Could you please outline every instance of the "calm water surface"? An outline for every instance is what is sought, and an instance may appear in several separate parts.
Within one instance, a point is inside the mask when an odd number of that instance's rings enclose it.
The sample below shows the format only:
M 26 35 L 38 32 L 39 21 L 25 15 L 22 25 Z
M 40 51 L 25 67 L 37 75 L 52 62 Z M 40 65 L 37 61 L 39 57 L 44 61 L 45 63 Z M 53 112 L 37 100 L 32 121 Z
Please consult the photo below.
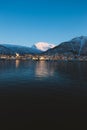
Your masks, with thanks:
M 75 122 L 75 120 L 84 119 L 84 115 L 85 117 L 87 113 L 87 62 L 68 62 L 60 61 L 56 62 L 50 61 L 51 62 L 43 61 L 21 61 L 17 60 L 15 61 L 0 61 L 0 103 L 1 101 L 0 113 L 3 120 L 8 119 L 8 123 L 12 124 L 16 122 L 17 123 L 19 124 L 19 128 L 21 128 L 21 124 L 23 124 L 22 128 L 23 127 L 24 127 L 31 122 L 42 122 L 40 121 L 47 122 L 54 122 L 58 124 L 58 120 L 60 120 L 60 123 L 67 120 L 69 122 L 72 118 Z M 13 127 L 13 125 L 10 126 Z
M 48 86 L 49 86 L 49 84 L 53 85 L 53 87 L 58 87 L 57 85 L 64 87 L 69 87 L 73 86 L 86 87 L 87 85 L 87 62 L 66 62 L 62 61 L 58 62 L 52 62 L 38 61 L 40 62 L 32 61 L 21 61 L 18 60 L 14 61 L 0 61 L 0 86 L 14 86 L 16 84 L 17 87 L 17 83 L 22 84 L 28 85 L 27 87 L 29 87 L 29 84 L 32 86 L 34 85 L 34 87 L 38 85 L 36 83 L 44 83 Z M 36 85 L 32 84 L 33 83 L 35 83 L 35 84 Z

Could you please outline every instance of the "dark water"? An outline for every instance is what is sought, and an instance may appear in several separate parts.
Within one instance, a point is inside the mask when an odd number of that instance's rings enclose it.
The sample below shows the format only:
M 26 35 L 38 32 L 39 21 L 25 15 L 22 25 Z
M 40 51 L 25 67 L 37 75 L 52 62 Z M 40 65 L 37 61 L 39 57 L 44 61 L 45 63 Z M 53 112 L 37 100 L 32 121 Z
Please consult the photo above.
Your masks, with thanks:
M 17 60 L 15 61 L 0 61 L 0 118 L 1 116 L 3 123 L 7 122 L 7 126 L 8 124 L 12 129 L 15 128 L 24 128 L 28 125 L 31 124 L 35 124 L 37 125 L 42 123 L 47 125 L 56 124 L 56 125 L 65 123 L 69 125 L 70 123 L 79 124 L 76 126 L 79 126 L 80 122 L 86 122 L 85 118 L 87 115 L 87 62 L 66 62 L 62 61 L 56 62 L 50 61 L 52 62 L 38 61 L 21 61 Z M 76 122 L 78 121 L 79 123 Z

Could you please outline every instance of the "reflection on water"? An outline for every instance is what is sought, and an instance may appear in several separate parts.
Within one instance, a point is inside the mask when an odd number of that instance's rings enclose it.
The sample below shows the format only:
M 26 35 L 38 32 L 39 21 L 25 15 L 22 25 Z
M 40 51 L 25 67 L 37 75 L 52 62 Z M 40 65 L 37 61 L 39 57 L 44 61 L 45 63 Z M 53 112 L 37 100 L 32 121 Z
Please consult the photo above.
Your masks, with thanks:
M 31 81 L 35 82 L 36 81 L 41 81 L 47 84 L 52 83 L 54 85 L 59 85 L 66 86 L 70 85 L 75 86 L 73 85 L 83 86 L 87 86 L 87 62 L 66 62 L 62 61 L 60 62 L 56 62 L 50 61 L 52 62 L 44 61 L 23 61 L 15 60 L 17 61 L 12 60 L 14 61 L 0 61 L 0 84 L 8 84 L 8 82 L 12 84 L 19 82 L 20 83 L 25 83 L 30 84 Z
M 30 121 L 35 123 L 36 125 L 36 120 L 41 125 L 40 121 L 44 122 L 48 120 L 49 122 L 49 127 L 51 123 L 51 120 L 53 125 L 53 121 L 57 123 L 57 127 L 60 120 L 61 124 L 62 124 L 63 120 L 67 122 L 69 124 L 70 119 L 71 120 L 75 120 L 75 117 L 78 117 L 75 122 L 77 125 L 77 120 L 78 120 L 80 116 L 83 122 L 84 117 L 82 115 L 84 114 L 86 117 L 87 109 L 87 62 L 68 62 L 60 61 L 56 62 L 52 61 L 20 61 L 16 60 L 10 61 L 11 60 L 7 61 L 0 61 L 0 116 L 5 118 L 2 118 L 4 123 L 2 124 L 5 124 L 5 120 L 9 122 L 12 127 L 16 126 L 16 128 L 20 128 L 18 125 L 19 123 L 21 127 L 24 122 L 25 124 L 23 128 L 25 129 L 26 123 L 27 122 L 29 127 L 29 125 Z M 14 124 L 13 126 L 12 122 L 13 120 Z M 17 122 L 17 127 L 16 125 L 15 121 L 16 122 Z M 10 117 L 10 122 L 9 120 Z M 6 127 L 8 126 L 7 124 Z
M 16 62 L 16 68 L 20 67 L 19 66 L 20 60 L 16 60 L 15 64 Z
M 35 71 L 36 77 L 44 77 L 53 76 L 54 72 L 54 69 L 49 67 L 49 63 L 48 65 L 45 61 L 39 61 L 41 62 L 37 62 L 36 65 L 36 70 Z

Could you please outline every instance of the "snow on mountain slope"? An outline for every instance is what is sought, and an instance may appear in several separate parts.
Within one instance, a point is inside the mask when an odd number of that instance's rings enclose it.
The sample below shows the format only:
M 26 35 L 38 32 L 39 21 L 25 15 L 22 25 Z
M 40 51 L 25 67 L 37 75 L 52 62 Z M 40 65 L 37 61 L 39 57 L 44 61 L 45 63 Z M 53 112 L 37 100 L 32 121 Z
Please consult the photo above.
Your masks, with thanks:
M 35 48 L 41 51 L 47 51 L 47 50 L 55 47 L 55 45 L 54 44 L 50 44 L 45 42 L 39 42 L 35 44 L 35 46 L 34 44 L 32 48 Z
M 57 46 L 53 45 L 55 44 L 51 44 L 44 42 L 39 42 L 35 44 L 31 47 L 22 46 L 9 44 L 0 44 L 0 54 L 14 54 L 12 53 L 16 54 L 14 53 L 25 54 L 40 54 L 42 53 L 51 55 L 60 54 L 75 55 L 79 55 L 77 56 L 83 55 L 87 55 L 87 36 L 82 36 L 74 38 L 69 41 L 65 42 L 62 43 Z
M 8 48 L 0 44 L 0 54 L 14 54 L 14 52 Z
M 19 53 L 19 54 L 39 54 L 42 53 L 44 51 L 48 50 L 48 49 L 53 48 L 54 46 L 53 44 L 48 44 L 48 43 L 40 42 L 35 44 L 35 45 L 33 45 L 32 47 L 20 46 L 20 45 L 13 45 L 13 44 L 0 44 L 1 46 L 3 46 L 4 48 L 7 48 L 9 51 L 13 52 L 15 54 L 15 53 Z M 3 53 L 3 50 L 1 48 L 2 52 L 1 53 Z M 5 51 L 5 54 L 7 54 L 7 52 Z M 6 50 L 6 49 L 5 50 Z M 9 53 L 10 53 L 10 52 Z
M 79 42 L 84 39 L 85 40 L 87 40 L 87 36 L 79 36 L 81 37 L 76 37 L 69 41 L 74 41 Z
M 72 40 L 65 42 L 62 43 L 52 49 L 49 50 L 45 52 L 45 54 L 50 55 L 60 54 L 73 55 L 79 55 L 77 56 L 83 55 L 87 55 L 87 36 L 81 36 L 79 37 L 73 38 Z
M 83 50 L 84 52 L 84 46 L 86 49 L 87 41 L 87 36 L 79 36 L 81 37 L 77 37 L 71 40 L 71 42 L 75 42 L 75 43 L 79 44 L 79 50 L 78 55 L 80 55 Z
M 14 52 L 14 53 L 25 54 L 37 54 L 41 52 L 41 51 L 38 50 L 30 47 L 22 46 L 9 44 L 0 44 L 7 48 Z

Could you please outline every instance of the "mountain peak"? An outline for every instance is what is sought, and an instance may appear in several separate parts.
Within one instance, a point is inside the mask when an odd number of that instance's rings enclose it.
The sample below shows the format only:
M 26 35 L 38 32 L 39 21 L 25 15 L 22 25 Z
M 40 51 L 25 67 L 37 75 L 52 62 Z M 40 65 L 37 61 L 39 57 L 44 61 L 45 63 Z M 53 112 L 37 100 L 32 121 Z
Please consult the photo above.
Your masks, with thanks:
M 72 41 L 78 41 L 83 40 L 87 40 L 87 36 L 79 36 L 81 37 L 76 37 L 71 40 Z
M 54 44 L 50 44 L 46 42 L 39 42 L 34 45 L 33 46 L 33 47 L 38 49 L 39 50 L 43 51 L 47 51 L 47 50 L 55 47 L 55 45 Z
M 87 36 L 81 36 L 78 38 L 83 39 L 87 39 Z
M 75 56 L 73 55 L 83 56 L 83 55 L 87 56 L 87 36 L 79 36 L 81 37 L 76 37 L 70 40 L 71 41 L 64 42 L 60 44 L 53 49 L 50 50 L 46 52 L 46 54 L 53 55 L 57 54 L 56 55 L 62 54 L 67 55 L 69 56 L 71 55 Z

